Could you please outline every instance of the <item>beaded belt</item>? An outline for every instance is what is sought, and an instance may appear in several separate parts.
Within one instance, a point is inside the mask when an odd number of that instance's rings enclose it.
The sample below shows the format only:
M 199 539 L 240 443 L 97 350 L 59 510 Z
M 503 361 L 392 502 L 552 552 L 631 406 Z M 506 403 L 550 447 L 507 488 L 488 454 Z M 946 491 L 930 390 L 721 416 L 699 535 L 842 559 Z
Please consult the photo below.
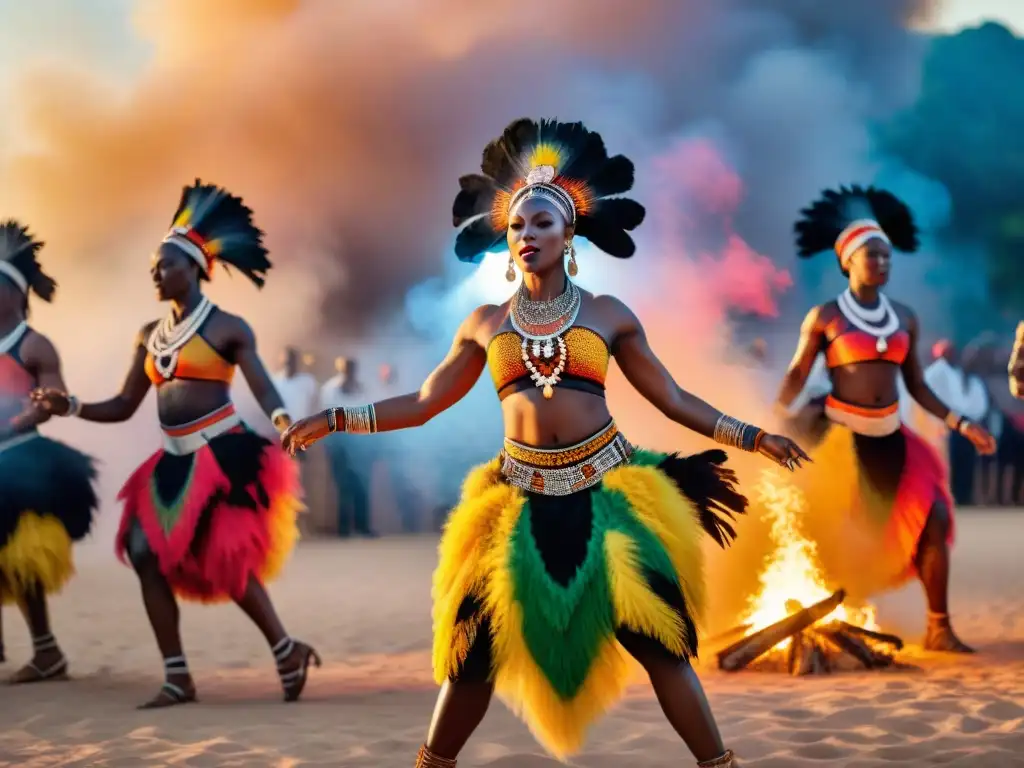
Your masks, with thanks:
M 870 408 L 848 404 L 830 395 L 825 400 L 825 414 L 833 422 L 846 427 L 855 433 L 870 437 L 883 437 L 900 430 L 901 420 L 897 404 L 879 408 Z
M 584 441 L 572 446 L 550 449 L 527 446 L 506 438 L 500 458 L 502 474 L 509 484 L 534 493 L 552 496 L 569 495 L 598 484 L 604 474 L 627 461 L 634 449 L 611 421 L 604 429 Z
M 194 453 L 212 440 L 230 431 L 242 423 L 241 417 L 237 414 L 233 405 L 229 403 L 201 418 L 185 424 L 173 427 L 161 426 L 163 434 L 163 444 L 165 452 L 174 455 L 184 456 Z

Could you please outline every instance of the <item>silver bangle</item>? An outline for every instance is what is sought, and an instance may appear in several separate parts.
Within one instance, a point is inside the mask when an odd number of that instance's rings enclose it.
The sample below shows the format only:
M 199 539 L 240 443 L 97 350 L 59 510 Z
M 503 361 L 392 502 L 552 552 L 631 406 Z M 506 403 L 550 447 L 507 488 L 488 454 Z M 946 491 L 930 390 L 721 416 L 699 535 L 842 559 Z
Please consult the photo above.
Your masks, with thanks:
M 344 420 L 344 431 L 348 433 L 357 434 L 371 434 L 377 432 L 377 427 L 375 411 L 373 404 L 354 407 L 346 407 L 342 409 Z
M 740 447 L 744 428 L 746 425 L 742 422 L 728 415 L 722 414 L 717 421 L 714 429 L 713 438 L 715 442 L 731 447 Z
M 69 395 L 67 396 L 68 406 L 68 411 L 62 416 L 69 417 L 78 417 L 82 409 L 82 402 L 75 396 Z

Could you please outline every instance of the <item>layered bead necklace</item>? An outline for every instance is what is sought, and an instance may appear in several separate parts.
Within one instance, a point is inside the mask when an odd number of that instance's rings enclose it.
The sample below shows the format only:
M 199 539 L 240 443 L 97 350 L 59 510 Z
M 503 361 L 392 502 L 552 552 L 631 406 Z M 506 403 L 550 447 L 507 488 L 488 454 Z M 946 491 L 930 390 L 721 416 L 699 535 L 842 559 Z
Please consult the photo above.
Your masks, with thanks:
M 876 338 L 876 349 L 879 354 L 884 354 L 888 348 L 887 338 L 899 329 L 899 318 L 886 296 L 880 293 L 878 306 L 870 309 L 862 306 L 848 287 L 837 299 L 837 303 L 842 314 L 849 322 L 860 330 Z
M 566 288 L 560 296 L 548 301 L 535 301 L 530 299 L 525 283 L 521 284 L 510 305 L 510 321 L 513 328 L 521 338 L 522 360 L 536 386 L 541 387 L 543 396 L 547 399 L 553 398 L 554 388 L 567 364 L 567 349 L 563 335 L 574 324 L 581 305 L 581 295 L 578 288 L 566 277 Z
M 165 379 L 172 378 L 176 369 L 180 350 L 193 338 L 215 307 L 205 295 L 191 314 L 181 322 L 177 322 L 172 312 L 155 326 L 147 341 L 147 350 L 151 356 L 157 372 Z

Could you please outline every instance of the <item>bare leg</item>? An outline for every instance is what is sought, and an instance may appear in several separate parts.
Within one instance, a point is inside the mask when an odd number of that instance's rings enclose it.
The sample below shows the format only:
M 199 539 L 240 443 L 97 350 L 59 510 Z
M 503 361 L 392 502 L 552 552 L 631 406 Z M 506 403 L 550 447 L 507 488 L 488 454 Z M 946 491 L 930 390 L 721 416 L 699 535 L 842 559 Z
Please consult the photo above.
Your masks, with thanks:
M 18 597 L 18 604 L 29 628 L 33 642 L 34 654 L 31 662 L 16 673 L 9 682 L 16 684 L 67 679 L 67 662 L 51 631 L 45 593 L 41 586 L 37 584 Z
M 439 766 L 452 765 L 469 738 L 483 720 L 493 695 L 493 684 L 485 680 L 446 681 L 440 691 L 434 710 L 425 745 L 429 757 L 440 758 L 433 764 L 421 754 L 420 765 L 431 767 L 435 764 Z
M 286 632 L 264 587 L 254 576 L 250 576 L 245 595 L 235 602 L 257 626 L 265 637 L 277 662 L 277 667 L 284 689 L 286 701 L 296 701 L 301 695 L 307 679 L 308 668 L 311 663 L 319 667 L 322 662 L 316 651 L 306 644 L 294 640 Z
M 139 579 L 144 605 L 160 651 L 164 659 L 165 682 L 155 697 L 139 707 L 143 709 L 163 708 L 196 700 L 196 688 L 189 672 L 180 637 L 180 614 L 178 605 L 170 586 L 160 569 L 157 559 L 149 547 L 141 528 L 136 525 L 129 532 L 127 546 L 129 557 Z
M 719 765 L 726 766 L 731 765 L 731 755 L 725 748 L 709 704 L 696 674 L 688 662 L 677 659 L 654 640 L 626 631 L 619 631 L 619 640 L 629 653 L 643 666 L 649 677 L 664 714 L 669 722 L 683 740 L 699 764 Z
M 927 650 L 967 653 L 973 653 L 972 649 L 958 639 L 951 626 L 948 610 L 948 592 L 950 561 L 948 542 L 951 522 L 950 512 L 944 504 L 939 503 L 932 509 L 920 540 L 915 564 L 924 587 L 928 604 L 929 618 L 925 644 Z

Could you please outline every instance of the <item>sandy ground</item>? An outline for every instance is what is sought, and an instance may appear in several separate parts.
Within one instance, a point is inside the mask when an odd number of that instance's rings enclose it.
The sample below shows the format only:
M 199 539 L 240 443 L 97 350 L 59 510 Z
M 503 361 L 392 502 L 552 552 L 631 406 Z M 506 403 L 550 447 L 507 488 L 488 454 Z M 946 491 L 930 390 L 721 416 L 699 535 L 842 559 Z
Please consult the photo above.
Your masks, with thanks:
M 53 604 L 55 627 L 72 663 L 72 682 L 0 689 L 0 766 L 342 766 L 383 768 L 411 766 L 431 713 L 434 691 L 428 669 L 429 577 L 434 561 L 434 539 L 419 537 L 356 541 L 315 541 L 300 546 L 284 577 L 271 590 L 292 633 L 316 645 L 327 663 L 310 681 L 305 700 L 296 706 L 281 704 L 269 652 L 256 632 L 234 607 L 185 606 L 183 617 L 186 644 L 203 703 L 155 713 L 134 712 L 133 706 L 155 692 L 161 672 L 132 573 L 113 561 L 104 547 L 86 545 L 79 553 L 79 577 Z M 975 658 L 950 660 L 909 650 L 917 671 L 844 674 L 815 679 L 749 672 L 731 676 L 709 669 L 701 672 L 726 740 L 748 766 L 763 768 L 827 765 L 861 768 L 889 766 L 1024 766 L 1024 520 L 1024 512 L 962 513 L 952 601 L 961 634 L 983 651 Z M 663 719 L 651 693 L 640 680 L 624 702 L 593 730 L 587 748 L 571 764 L 593 768 L 691 766 L 690 756 Z M 460 765 L 499 768 L 537 768 L 559 764 L 543 755 L 525 728 L 497 703 L 460 758 Z M 882 627 L 904 631 L 911 642 L 919 639 L 924 607 L 915 584 L 880 602 Z M 27 658 L 28 644 L 21 618 L 8 609 L 3 618 L 9 658 L 0 675 Z

